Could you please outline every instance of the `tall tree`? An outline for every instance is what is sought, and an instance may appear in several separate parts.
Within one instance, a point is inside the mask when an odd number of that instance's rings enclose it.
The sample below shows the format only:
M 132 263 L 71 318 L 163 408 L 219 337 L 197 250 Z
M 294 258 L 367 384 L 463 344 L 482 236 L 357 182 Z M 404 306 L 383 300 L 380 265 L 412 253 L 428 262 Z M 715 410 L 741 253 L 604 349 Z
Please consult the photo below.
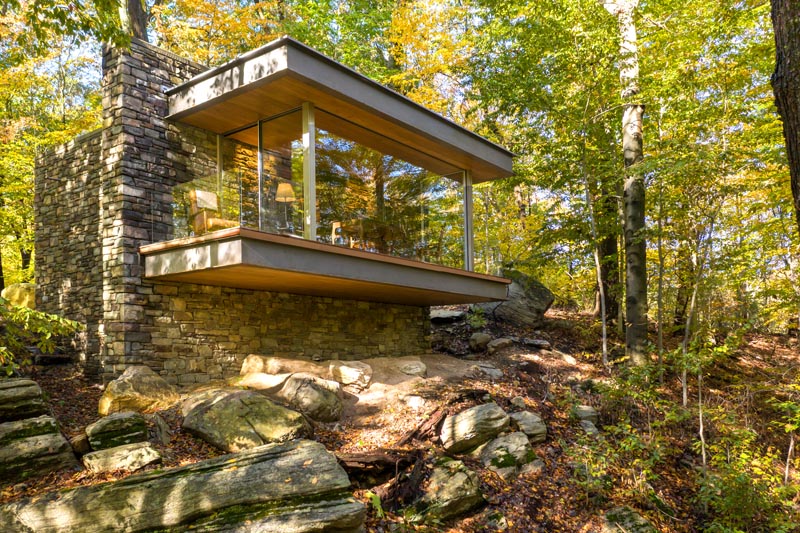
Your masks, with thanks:
M 642 124 L 644 107 L 639 101 L 639 59 L 636 27 L 634 16 L 640 0 L 618 0 L 610 2 L 602 1 L 604 8 L 617 20 L 620 42 L 619 65 L 623 111 L 622 118 L 622 135 L 625 176 L 623 191 L 623 223 L 626 264 L 626 352 L 636 366 L 647 364 L 646 344 L 647 336 L 647 283 L 645 227 L 645 186 L 643 172 L 636 166 L 643 158 L 643 135 Z
M 771 0 L 771 11 L 776 49 L 776 65 L 772 78 L 772 82 L 777 108 L 783 122 L 783 130 L 785 141 L 785 147 L 789 163 L 791 184 L 796 220 L 800 231 L 800 2 L 796 0 Z

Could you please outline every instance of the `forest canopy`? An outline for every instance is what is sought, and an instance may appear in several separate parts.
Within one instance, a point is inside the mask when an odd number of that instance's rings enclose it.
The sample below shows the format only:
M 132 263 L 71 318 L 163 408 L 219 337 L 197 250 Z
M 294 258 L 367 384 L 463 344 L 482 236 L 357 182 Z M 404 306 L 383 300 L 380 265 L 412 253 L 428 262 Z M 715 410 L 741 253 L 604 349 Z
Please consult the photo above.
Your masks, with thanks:
M 372 1 L 152 1 L 120 11 L 115 2 L 67 3 L 18 0 L 4 3 L 0 24 L 1 110 L 0 187 L 3 205 L 0 226 L 3 284 L 32 280 L 32 173 L 34 152 L 100 126 L 99 42 L 124 44 L 133 12 L 140 10 L 146 38 L 156 45 L 214 66 L 286 33 L 517 153 L 514 178 L 475 187 L 475 267 L 495 274 L 511 264 L 538 277 L 557 294 L 557 305 L 599 312 L 602 298 L 610 328 L 625 324 L 626 265 L 623 207 L 625 175 L 636 174 L 647 189 L 643 228 L 629 239 L 645 244 L 646 317 L 665 334 L 680 332 L 692 314 L 696 329 L 717 330 L 744 323 L 779 331 L 798 324 L 800 293 L 797 274 L 800 253 L 780 122 L 769 81 L 776 57 L 768 3 L 723 1 L 698 5 L 667 1 L 605 3 L 589 0 L 522 3 L 502 0 L 408 2 Z M 626 171 L 623 154 L 623 110 L 633 102 L 645 111 L 640 121 L 643 150 L 632 171 Z M 620 18 L 613 14 L 628 5 L 636 32 L 636 97 L 624 88 L 628 58 L 620 47 Z

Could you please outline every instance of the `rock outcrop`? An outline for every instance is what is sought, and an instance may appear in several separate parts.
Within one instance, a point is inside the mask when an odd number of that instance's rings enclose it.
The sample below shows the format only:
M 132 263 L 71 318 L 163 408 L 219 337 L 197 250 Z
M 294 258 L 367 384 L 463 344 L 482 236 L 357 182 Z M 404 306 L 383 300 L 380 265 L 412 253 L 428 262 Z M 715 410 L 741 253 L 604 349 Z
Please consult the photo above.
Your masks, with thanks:
M 334 457 L 319 443 L 301 440 L 282 444 L 266 445 L 234 455 L 223 456 L 176 469 L 134 475 L 122 480 L 57 492 L 0 506 L 0 531 L 35 531 L 91 533 L 113 531 L 185 530 L 189 528 L 211 531 L 279 531 L 283 533 L 308 533 L 325 531 L 347 533 L 362 530 L 365 513 L 364 506 L 348 495 L 349 479 Z
M 214 389 L 199 393 L 185 402 L 183 428 L 224 451 L 237 452 L 270 443 L 282 442 L 310 435 L 311 429 L 302 414 L 273 403 L 262 394 L 252 391 L 233 389 Z
M 501 302 L 496 302 L 476 304 L 486 312 L 493 314 L 494 318 L 519 327 L 531 328 L 541 325 L 544 320 L 544 314 L 552 304 L 555 298 L 552 292 L 539 282 L 532 278 L 516 270 L 505 270 L 502 275 L 512 280 L 509 290 L 508 300 Z
M 489 441 L 503 431 L 508 428 L 510 421 L 509 416 L 496 403 L 492 402 L 467 409 L 459 413 L 445 417 L 440 434 L 440 439 L 445 450 L 450 453 L 458 453 L 467 451 Z
M 141 412 L 168 408 L 179 400 L 180 396 L 175 388 L 148 367 L 144 366 L 130 366 L 118 378 L 108 383 L 99 403 L 98 411 L 100 415 L 105 416 L 112 413 L 124 411 L 134 411 Z
M 60 432 L 55 419 L 50 416 L 40 387 L 33 381 L 26 379 L 1 379 L 0 384 L 0 485 L 9 484 L 64 468 L 76 466 L 77 462 L 69 443 Z
M 39 417 L 0 423 L 0 481 L 0 485 L 13 483 L 61 469 L 76 466 L 77 462 L 69 443 L 59 431 L 55 420 L 46 414 Z
M 0 379 L 0 422 L 5 422 L 26 419 L 49 413 L 42 395 L 42 391 L 38 384 L 28 379 Z
M 485 350 L 492 339 L 490 335 L 481 332 L 477 332 L 472 334 L 469 340 L 469 346 L 471 351 L 476 352 Z

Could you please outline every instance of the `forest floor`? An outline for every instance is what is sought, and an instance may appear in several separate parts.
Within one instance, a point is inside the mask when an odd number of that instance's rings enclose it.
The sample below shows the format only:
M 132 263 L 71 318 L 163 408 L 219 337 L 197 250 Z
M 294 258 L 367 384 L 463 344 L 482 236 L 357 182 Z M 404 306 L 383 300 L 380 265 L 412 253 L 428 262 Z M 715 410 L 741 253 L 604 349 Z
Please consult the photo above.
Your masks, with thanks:
M 546 324 L 538 331 L 519 331 L 490 321 L 481 328 L 496 337 L 509 335 L 549 340 L 553 350 L 539 350 L 516 345 L 493 354 L 469 354 L 467 340 L 473 329 L 465 322 L 436 327 L 433 346 L 457 357 L 490 361 L 505 373 L 502 379 L 430 380 L 417 393 L 427 401 L 415 409 L 401 402 L 390 402 L 380 411 L 337 423 L 316 426 L 316 438 L 334 452 L 355 453 L 390 447 L 446 401 L 467 389 L 485 391 L 482 396 L 463 397 L 453 408 L 469 407 L 488 396 L 509 412 L 512 398 L 523 397 L 528 409 L 539 413 L 549 427 L 547 440 L 533 448 L 546 467 L 540 472 L 521 475 L 509 483 L 467 456 L 464 463 L 479 473 L 487 506 L 471 516 L 436 526 L 415 525 L 407 516 L 385 512 L 371 503 L 369 486 L 356 486 L 356 497 L 368 504 L 368 532 L 425 531 L 475 532 L 489 531 L 489 521 L 514 532 L 600 532 L 603 512 L 619 505 L 632 506 L 665 533 L 700 531 L 709 511 L 698 503 L 698 479 L 702 471 L 698 448 L 698 417 L 687 410 L 679 421 L 665 421 L 674 410 L 644 407 L 629 395 L 609 393 L 611 379 L 625 363 L 605 367 L 601 361 L 599 327 L 588 314 L 549 311 Z M 706 372 L 706 405 L 710 413 L 728 410 L 751 427 L 763 445 L 776 451 L 774 467 L 781 475 L 789 436 L 773 423 L 780 417 L 764 393 L 799 381 L 800 353 L 795 339 L 786 336 L 747 334 L 739 348 Z M 64 434 L 70 439 L 96 420 L 101 387 L 88 381 L 71 365 L 29 368 L 27 374 L 41 385 Z M 222 454 L 216 449 L 183 431 L 178 407 L 160 413 L 172 429 L 172 442 L 159 448 L 165 458 L 162 467 L 180 466 Z M 1 490 L 0 503 L 59 489 L 123 478 L 124 472 L 105 474 L 65 471 Z M 594 405 L 600 413 L 600 427 L 612 426 L 596 439 L 587 436 L 570 414 L 574 404 Z M 650 405 L 679 405 L 682 390 L 676 376 L 666 375 L 656 393 L 664 403 L 650 401 Z M 648 437 L 620 438 L 621 420 L 639 429 L 638 435 L 659 435 L 658 459 L 642 453 Z M 432 442 L 415 442 L 404 447 L 417 447 L 438 454 L 444 453 Z M 620 342 L 612 339 L 612 352 L 620 352 Z M 698 389 L 688 388 L 694 401 Z

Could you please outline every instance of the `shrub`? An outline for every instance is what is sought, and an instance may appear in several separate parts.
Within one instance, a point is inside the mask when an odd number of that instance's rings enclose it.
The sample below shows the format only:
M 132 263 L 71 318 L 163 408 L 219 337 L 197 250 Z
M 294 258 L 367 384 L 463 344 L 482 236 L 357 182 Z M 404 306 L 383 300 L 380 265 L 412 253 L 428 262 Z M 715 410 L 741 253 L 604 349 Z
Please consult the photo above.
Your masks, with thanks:
M 0 297 L 0 371 L 10 376 L 19 366 L 28 364 L 30 355 L 29 346 L 36 346 L 42 353 L 52 353 L 55 348 L 55 341 L 58 336 L 68 335 L 79 331 L 81 327 L 77 322 L 24 307 L 12 305 L 8 300 Z

